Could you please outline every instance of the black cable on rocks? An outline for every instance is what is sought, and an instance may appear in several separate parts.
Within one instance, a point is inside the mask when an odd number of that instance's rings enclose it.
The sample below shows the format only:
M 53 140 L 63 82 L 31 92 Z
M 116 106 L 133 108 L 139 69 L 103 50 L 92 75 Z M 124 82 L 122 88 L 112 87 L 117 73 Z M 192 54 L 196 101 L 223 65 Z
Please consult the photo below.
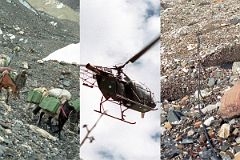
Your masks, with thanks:
M 201 110 L 200 105 L 201 107 L 201 102 L 200 97 L 203 98 L 203 96 L 201 94 L 201 88 L 200 90 L 201 80 L 200 76 L 201 70 L 201 62 L 199 58 L 198 63 L 198 89 L 197 87 L 198 95 L 197 99 L 198 103 L 198 108 L 201 120 L 201 121 L 204 131 L 205 136 L 211 148 L 214 158 L 214 159 L 218 160 L 222 160 L 222 159 L 218 154 L 215 149 L 209 135 L 205 124 L 204 123 L 203 118 L 204 120 L 204 115 Z M 200 45 L 200 37 L 201 33 L 199 31 L 197 34 L 198 45 L 197 43 L 197 54 L 199 55 L 200 51 L 199 53 Z

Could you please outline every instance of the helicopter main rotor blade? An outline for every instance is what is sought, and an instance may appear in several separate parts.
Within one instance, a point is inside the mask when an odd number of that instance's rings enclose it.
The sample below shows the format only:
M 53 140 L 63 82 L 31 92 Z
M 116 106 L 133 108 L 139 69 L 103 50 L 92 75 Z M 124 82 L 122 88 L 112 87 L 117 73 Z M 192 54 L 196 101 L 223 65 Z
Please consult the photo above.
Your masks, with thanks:
M 160 36 L 159 36 L 155 39 L 144 48 L 139 52 L 136 54 L 125 63 L 122 67 L 123 67 L 130 62 L 133 63 L 138 59 L 145 53 L 147 52 L 145 51 L 148 51 L 159 39 L 160 41 Z

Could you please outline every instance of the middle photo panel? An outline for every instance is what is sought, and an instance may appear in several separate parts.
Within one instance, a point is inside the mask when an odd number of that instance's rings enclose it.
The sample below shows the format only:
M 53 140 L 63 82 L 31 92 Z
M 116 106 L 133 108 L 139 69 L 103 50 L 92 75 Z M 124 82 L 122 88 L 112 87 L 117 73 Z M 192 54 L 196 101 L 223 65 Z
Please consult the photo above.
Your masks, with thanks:
M 80 101 L 81 105 L 80 116 L 80 122 L 81 126 L 80 133 L 80 157 L 84 159 L 109 159 L 124 160 L 132 159 L 136 160 L 141 159 L 145 159 L 158 160 L 160 156 L 160 112 L 159 108 L 160 94 L 160 12 L 160 4 L 158 0 L 147 2 L 143 0 L 126 1 L 118 0 L 113 1 L 103 0 L 101 2 L 95 0 L 91 1 L 82 1 L 80 5 L 81 9 L 80 15 L 81 23 L 80 30 L 81 48 L 80 85 Z

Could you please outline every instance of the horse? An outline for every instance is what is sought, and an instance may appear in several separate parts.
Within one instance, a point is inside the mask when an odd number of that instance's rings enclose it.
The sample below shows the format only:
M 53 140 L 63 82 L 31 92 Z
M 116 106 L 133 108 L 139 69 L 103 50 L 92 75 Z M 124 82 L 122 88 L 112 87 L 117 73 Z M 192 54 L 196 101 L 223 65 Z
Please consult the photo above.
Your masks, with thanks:
M 73 106 L 71 106 L 68 102 L 68 100 L 66 100 L 60 107 L 59 105 L 58 111 L 56 113 L 52 113 L 46 110 L 41 108 L 42 107 L 36 106 L 36 107 L 33 111 L 34 114 L 36 114 L 41 110 L 37 123 L 38 126 L 40 126 L 42 117 L 46 112 L 49 116 L 48 118 L 47 125 L 51 126 L 50 127 L 51 132 L 52 130 L 52 124 L 51 122 L 52 118 L 56 118 L 58 121 L 58 129 L 52 132 L 54 133 L 58 133 L 59 138 L 60 140 L 61 134 L 61 130 L 62 130 L 64 125 L 68 119 L 70 114 L 75 110 Z
M 7 97 L 5 102 L 8 104 L 9 96 L 9 88 L 11 88 L 14 99 L 19 98 L 21 98 L 20 97 L 19 93 L 21 88 L 25 86 L 26 80 L 26 71 L 24 71 L 17 75 L 15 80 L 12 79 L 9 72 L 13 70 L 12 69 L 8 67 L 1 67 L 0 69 L 0 73 L 2 70 L 2 75 L 0 79 L 0 93 L 3 87 L 4 88 L 7 90 Z M 18 82 L 20 83 L 15 83 L 15 81 Z

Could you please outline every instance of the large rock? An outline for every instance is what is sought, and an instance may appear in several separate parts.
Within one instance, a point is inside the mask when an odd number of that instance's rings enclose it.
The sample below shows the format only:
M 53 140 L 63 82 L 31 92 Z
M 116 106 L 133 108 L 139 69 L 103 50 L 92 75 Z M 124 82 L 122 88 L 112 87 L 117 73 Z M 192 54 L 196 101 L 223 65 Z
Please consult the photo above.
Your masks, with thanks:
M 230 90 L 226 91 L 221 99 L 221 105 L 218 112 L 221 116 L 221 117 L 226 118 L 231 118 L 240 115 L 240 81 L 236 83 Z

